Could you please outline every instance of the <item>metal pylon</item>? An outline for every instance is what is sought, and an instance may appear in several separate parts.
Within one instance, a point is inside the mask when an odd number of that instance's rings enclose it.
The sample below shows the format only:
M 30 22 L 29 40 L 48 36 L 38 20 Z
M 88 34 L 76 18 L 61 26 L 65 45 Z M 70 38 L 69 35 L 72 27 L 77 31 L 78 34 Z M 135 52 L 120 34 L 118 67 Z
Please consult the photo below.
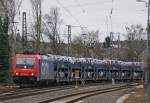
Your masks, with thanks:
M 72 51 L 71 50 L 71 25 L 67 25 L 68 27 L 68 51 L 67 49 L 68 53 L 67 52 L 68 56 L 71 56 Z
M 24 54 L 27 50 L 27 25 L 26 16 L 26 12 L 23 12 L 22 23 L 22 46 L 23 52 Z

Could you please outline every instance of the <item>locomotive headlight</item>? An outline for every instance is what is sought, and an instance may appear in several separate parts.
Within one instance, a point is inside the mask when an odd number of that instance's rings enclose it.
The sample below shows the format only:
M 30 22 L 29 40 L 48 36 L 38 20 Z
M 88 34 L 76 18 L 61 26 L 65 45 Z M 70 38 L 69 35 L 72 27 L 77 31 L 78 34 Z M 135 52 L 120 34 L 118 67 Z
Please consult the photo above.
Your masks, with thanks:
M 34 73 L 31 73 L 32 76 L 34 76 Z
M 16 72 L 15 75 L 19 75 L 20 74 Z
M 25 70 L 27 67 L 28 66 L 24 66 Z

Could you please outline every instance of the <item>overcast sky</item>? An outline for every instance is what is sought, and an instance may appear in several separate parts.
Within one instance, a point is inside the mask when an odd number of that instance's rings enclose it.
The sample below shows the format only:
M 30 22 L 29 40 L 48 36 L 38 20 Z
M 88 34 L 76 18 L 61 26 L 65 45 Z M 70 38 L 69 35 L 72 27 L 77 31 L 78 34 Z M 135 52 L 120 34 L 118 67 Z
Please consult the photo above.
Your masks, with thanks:
M 110 14 L 111 8 L 113 8 L 112 17 L 112 31 L 116 33 L 119 32 L 122 34 L 122 33 L 126 33 L 125 28 L 125 26 L 129 26 L 133 24 L 140 24 L 146 27 L 147 13 L 147 8 L 145 7 L 145 3 L 143 2 L 140 3 L 135 0 L 113 0 L 113 4 L 112 1 L 112 0 L 43 0 L 42 5 L 42 15 L 43 15 L 50 12 L 50 8 L 55 7 L 61 8 L 60 9 L 61 17 L 63 20 L 63 25 L 64 30 L 66 27 L 65 25 L 69 24 L 77 26 L 79 25 L 86 26 L 88 31 L 93 30 L 99 30 L 100 32 L 100 39 L 103 40 L 108 34 L 106 33 L 111 31 Z M 21 12 L 24 11 L 26 11 L 28 15 L 28 18 L 32 18 L 31 17 L 31 7 L 30 0 L 24 0 L 21 8 Z M 73 33 L 71 34 L 76 35 L 82 32 L 80 28 L 72 28 Z M 30 21 L 28 19 L 28 22 L 32 22 Z M 108 30 L 107 27 L 107 23 L 108 25 Z M 69 10 L 70 14 L 68 12 Z M 19 19 L 20 21 L 22 20 L 20 19 Z M 124 37 L 122 36 L 121 36 L 122 38 Z M 30 14 L 29 12 L 30 10 Z

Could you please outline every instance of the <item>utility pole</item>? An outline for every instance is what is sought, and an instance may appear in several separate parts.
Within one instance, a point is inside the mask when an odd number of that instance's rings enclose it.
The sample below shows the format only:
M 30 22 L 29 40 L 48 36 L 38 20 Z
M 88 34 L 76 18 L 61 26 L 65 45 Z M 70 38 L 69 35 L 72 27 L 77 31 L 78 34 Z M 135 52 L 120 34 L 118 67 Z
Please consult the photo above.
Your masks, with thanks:
M 113 59 L 113 27 L 112 20 L 113 8 L 113 2 L 115 1 L 112 0 L 112 7 L 110 13 L 110 24 L 111 28 L 110 37 L 110 47 L 111 45 L 110 50 L 110 59 Z
M 144 2 L 146 7 L 148 7 L 148 11 L 147 26 L 147 50 L 146 61 L 145 76 L 145 84 L 147 84 L 147 89 L 148 93 L 147 91 L 148 97 L 148 103 L 150 103 L 150 0 L 147 1 L 149 2 L 142 0 L 135 0 L 138 2 Z
M 146 6 L 147 8 L 148 6 L 148 13 L 147 26 L 147 59 L 146 64 L 147 64 L 145 72 L 146 79 L 145 77 L 146 80 L 145 81 L 147 84 L 147 93 L 148 97 L 147 100 L 148 98 L 148 103 L 150 103 L 150 0 L 148 0 L 148 4 L 147 1 L 141 0 L 137 0 L 137 2 L 145 2 Z
M 72 36 L 71 32 L 71 28 L 74 27 L 80 27 L 82 31 L 84 27 L 85 28 L 86 28 L 88 27 L 76 26 L 70 25 L 66 25 L 68 28 L 68 40 L 67 53 L 68 56 L 72 56 L 72 52 L 71 41 L 71 34 Z
M 68 40 L 67 53 L 68 56 L 72 56 L 72 52 L 71 41 L 71 34 L 72 36 L 71 32 L 71 28 L 74 27 L 80 27 L 82 31 L 84 27 L 85 28 L 87 27 L 78 26 L 66 25 L 68 28 Z M 81 82 L 83 86 L 85 83 L 85 81 L 84 76 L 81 76 Z M 77 83 L 77 77 L 76 79 L 76 86 L 74 87 L 78 88 Z M 87 35 L 85 34 L 84 34 L 82 35 Z M 79 76 L 79 78 L 80 78 L 80 77 Z
M 71 46 L 71 25 L 66 25 L 68 28 L 68 42 L 67 51 L 67 55 L 70 56 L 72 55 Z
M 38 30 L 37 28 L 38 32 L 37 38 L 38 40 L 37 47 L 37 51 L 35 52 L 40 53 L 40 49 L 41 41 L 40 41 L 42 36 L 40 35 L 42 35 L 41 32 L 41 24 L 42 20 L 41 22 L 42 17 L 41 4 L 41 0 L 39 0 L 39 16 L 37 20 L 38 22 L 37 26 L 38 24 Z
M 110 59 L 113 59 L 113 32 L 110 32 Z
M 148 80 L 148 103 L 150 103 L 150 0 L 148 0 L 148 14 L 147 27 L 147 66 Z
M 120 52 L 120 33 L 118 33 L 118 41 L 117 39 L 118 48 L 117 59 L 120 59 L 120 54 L 119 56 Z
M 23 53 L 27 52 L 27 25 L 26 16 L 26 12 L 23 12 L 22 26 L 22 45 Z

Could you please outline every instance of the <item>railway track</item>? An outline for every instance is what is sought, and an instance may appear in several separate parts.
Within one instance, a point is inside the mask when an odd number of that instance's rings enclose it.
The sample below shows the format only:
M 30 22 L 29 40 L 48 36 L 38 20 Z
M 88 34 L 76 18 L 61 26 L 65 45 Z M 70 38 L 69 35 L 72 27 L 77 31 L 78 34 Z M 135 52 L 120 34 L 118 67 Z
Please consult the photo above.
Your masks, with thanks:
M 102 94 L 110 92 L 117 91 L 130 88 L 136 86 L 140 84 L 130 84 L 132 85 L 127 84 L 127 85 L 120 86 L 109 88 L 97 90 L 93 90 L 85 92 L 75 93 L 67 95 L 62 96 L 47 100 L 39 102 L 40 103 L 74 103 L 88 97 L 100 94 Z
M 11 99 L 20 98 L 28 96 L 30 96 L 42 94 L 50 92 L 54 92 L 63 90 L 75 88 L 74 87 L 73 85 L 64 85 L 66 86 L 61 86 L 51 87 L 41 88 L 43 87 L 33 88 L 17 88 L 16 90 L 12 90 L 8 92 L 6 92 L 0 93 L 0 101 L 3 101 Z M 95 85 L 93 84 L 89 84 L 84 87 L 86 87 Z M 100 85 L 100 83 L 96 83 L 94 84 L 96 85 Z
M 29 88 L 31 87 L 23 88 L 18 87 L 12 90 L 9 90 L 0 92 L 0 98 L 5 95 L 5 96 L 8 95 L 6 96 L 13 94 L 18 94 L 30 92 L 34 91 L 38 91 L 52 89 L 56 89 L 56 87 L 59 88 L 63 88 L 64 87 L 65 90 L 65 87 L 73 87 L 73 85 L 65 85 L 61 86 L 51 87 L 35 87 Z M 89 84 L 85 86 L 88 86 L 101 85 L 103 85 L 99 83 L 95 83 L 93 84 Z
M 21 90 L 19 88 L 19 90 L 7 92 L 0 95 L 0 101 L 2 101 L 12 99 L 24 97 L 29 96 L 43 94 L 49 92 L 62 91 L 60 90 L 70 89 L 74 87 L 72 86 L 60 86 L 58 87 L 43 88 L 39 88 L 31 89 L 33 88 L 29 89 L 30 88 Z

